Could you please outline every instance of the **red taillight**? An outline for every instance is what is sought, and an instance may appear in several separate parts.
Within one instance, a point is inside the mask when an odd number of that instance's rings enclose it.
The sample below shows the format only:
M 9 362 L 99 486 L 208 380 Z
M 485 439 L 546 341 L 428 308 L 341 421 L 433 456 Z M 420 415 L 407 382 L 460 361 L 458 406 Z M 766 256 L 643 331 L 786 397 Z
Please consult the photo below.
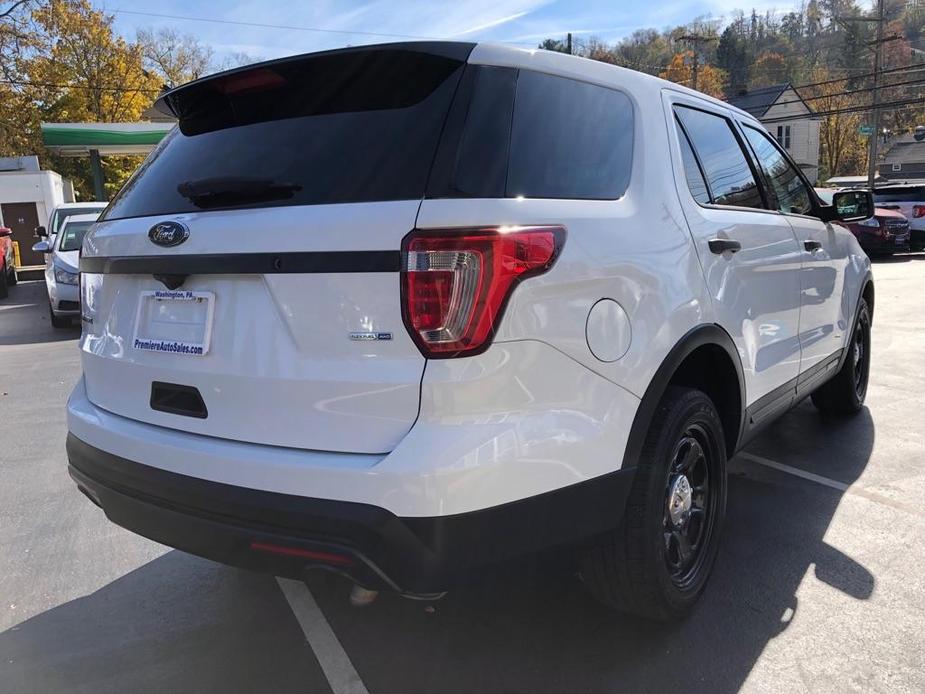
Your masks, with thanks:
M 338 566 L 352 566 L 355 562 L 350 556 L 321 551 L 311 550 L 295 547 L 252 541 L 250 544 L 250 549 L 255 551 L 267 553 L 308 559 L 322 563 Z
M 912 209 L 912 214 L 913 218 L 918 218 L 925 217 L 925 205 L 914 205 Z
M 564 243 L 565 229 L 559 226 L 533 226 L 529 227 L 500 227 L 448 230 L 415 230 L 404 238 L 402 284 L 404 322 L 412 337 L 424 355 L 433 359 L 476 354 L 488 347 L 511 291 L 523 279 L 541 274 L 551 268 Z

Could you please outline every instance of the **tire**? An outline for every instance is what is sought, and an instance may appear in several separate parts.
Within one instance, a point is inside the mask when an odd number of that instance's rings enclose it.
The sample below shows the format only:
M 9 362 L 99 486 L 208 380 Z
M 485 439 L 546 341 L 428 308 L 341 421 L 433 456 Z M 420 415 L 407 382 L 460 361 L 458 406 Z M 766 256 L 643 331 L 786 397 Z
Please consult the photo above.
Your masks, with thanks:
M 591 594 L 608 607 L 647 618 L 665 621 L 682 618 L 690 612 L 703 591 L 717 553 L 726 507 L 726 450 L 722 425 L 712 401 L 703 392 L 688 388 L 670 387 L 662 398 L 644 442 L 634 480 L 620 526 L 596 539 L 580 558 L 581 575 Z M 686 563 L 682 555 L 682 536 L 687 536 L 690 557 Z M 683 463 L 690 458 L 695 458 L 687 469 Z M 683 503 L 670 509 L 670 501 Z
M 50 303 L 49 306 L 49 313 L 51 324 L 54 328 L 58 329 L 71 328 L 71 321 L 70 317 L 62 316 L 56 316 L 53 311 Z
M 840 370 L 835 376 L 811 394 L 811 398 L 817 409 L 824 414 L 843 415 L 852 415 L 860 411 L 863 407 L 868 385 L 870 361 L 870 330 L 871 324 L 869 308 L 866 300 L 862 298 L 858 308 L 858 312 L 848 349 L 848 354 Z
M 7 280 L 8 276 L 5 271 L 0 273 L 0 299 L 7 298 L 8 296 L 8 285 Z
M 18 275 L 15 267 L 10 267 L 10 273 L 7 277 L 7 282 L 8 286 L 14 286 L 18 284 Z

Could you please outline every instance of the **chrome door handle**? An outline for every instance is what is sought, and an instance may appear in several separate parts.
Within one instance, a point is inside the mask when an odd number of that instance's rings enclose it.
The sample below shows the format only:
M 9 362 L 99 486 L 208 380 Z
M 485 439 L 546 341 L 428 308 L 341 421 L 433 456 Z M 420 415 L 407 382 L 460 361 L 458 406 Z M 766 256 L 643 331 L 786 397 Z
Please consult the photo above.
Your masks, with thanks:
M 823 249 L 821 242 L 813 240 L 808 240 L 804 242 L 804 247 L 806 251 L 813 252 Z
M 721 254 L 727 251 L 735 253 L 742 249 L 741 243 L 737 241 L 729 239 L 722 239 L 717 238 L 708 240 L 708 245 L 711 252 L 715 254 Z

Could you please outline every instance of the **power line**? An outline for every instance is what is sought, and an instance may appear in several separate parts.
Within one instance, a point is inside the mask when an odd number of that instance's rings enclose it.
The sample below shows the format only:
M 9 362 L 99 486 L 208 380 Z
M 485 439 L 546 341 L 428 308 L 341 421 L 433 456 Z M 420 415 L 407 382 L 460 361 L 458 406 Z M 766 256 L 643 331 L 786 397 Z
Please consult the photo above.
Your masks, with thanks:
M 865 104 L 863 105 L 853 106 L 815 112 L 809 115 L 780 117 L 760 120 L 764 124 L 768 124 L 782 122 L 789 122 L 799 120 L 805 120 L 834 115 L 870 111 L 873 104 Z M 906 106 L 922 106 L 923 102 L 922 97 L 918 97 L 908 99 L 879 103 L 878 108 L 883 109 L 893 109 Z
M 185 21 L 202 22 L 238 26 L 297 31 L 344 35 L 356 35 L 383 38 L 393 38 L 432 41 L 437 40 L 447 40 L 446 38 L 418 35 L 356 30 L 341 30 L 319 27 L 276 24 L 185 15 L 178 15 L 134 10 L 112 9 L 108 11 L 117 14 L 124 14 Z M 507 42 L 517 45 L 535 45 L 531 42 Z
M 25 80 L 0 79 L 0 84 L 8 84 L 18 86 L 26 86 L 61 89 L 79 89 L 93 91 L 101 91 L 127 93 L 151 93 L 158 94 L 163 90 L 152 88 L 137 88 L 125 87 L 84 85 L 63 83 L 37 82 Z
M 875 90 L 878 87 L 866 87 L 850 90 L 845 90 L 835 94 L 831 94 L 816 96 L 809 96 L 785 101 L 775 102 L 771 105 L 778 106 L 809 101 L 816 101 L 824 99 L 851 95 Z M 925 85 L 925 78 L 921 78 L 889 84 L 883 84 L 879 85 L 879 89 L 885 89 L 904 86 L 921 86 Z M 794 90 L 806 88 L 805 87 L 793 87 Z M 921 66 L 919 70 L 925 70 L 925 66 Z
M 791 85 L 795 90 L 841 82 L 848 80 L 863 79 L 869 77 L 873 77 L 874 72 L 868 72 L 863 74 L 846 77 L 834 78 L 816 82 L 798 85 Z M 881 75 L 910 70 L 918 70 L 925 69 L 925 64 L 910 65 L 880 70 Z

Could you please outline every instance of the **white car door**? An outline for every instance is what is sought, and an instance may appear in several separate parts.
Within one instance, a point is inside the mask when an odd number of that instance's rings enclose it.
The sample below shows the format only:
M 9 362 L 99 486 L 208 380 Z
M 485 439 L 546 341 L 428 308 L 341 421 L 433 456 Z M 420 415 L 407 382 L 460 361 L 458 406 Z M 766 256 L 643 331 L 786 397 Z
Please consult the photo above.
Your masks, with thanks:
M 843 284 L 849 256 L 849 232 L 842 227 L 824 222 L 816 215 L 817 203 L 808 185 L 780 147 L 766 132 L 751 124 L 740 122 L 744 134 L 763 172 L 774 206 L 789 222 L 802 248 L 800 336 L 801 354 L 801 374 L 836 356 L 843 343 L 849 317 L 845 312 L 851 308 L 842 306 Z
M 708 290 L 712 297 L 716 321 L 730 334 L 738 349 L 746 379 L 746 398 L 754 424 L 792 403 L 793 386 L 799 371 L 800 256 L 802 250 L 787 219 L 768 208 L 762 187 L 728 112 L 711 104 L 673 94 L 667 98 L 670 105 L 670 129 L 681 164 L 674 169 L 680 199 L 703 269 Z

